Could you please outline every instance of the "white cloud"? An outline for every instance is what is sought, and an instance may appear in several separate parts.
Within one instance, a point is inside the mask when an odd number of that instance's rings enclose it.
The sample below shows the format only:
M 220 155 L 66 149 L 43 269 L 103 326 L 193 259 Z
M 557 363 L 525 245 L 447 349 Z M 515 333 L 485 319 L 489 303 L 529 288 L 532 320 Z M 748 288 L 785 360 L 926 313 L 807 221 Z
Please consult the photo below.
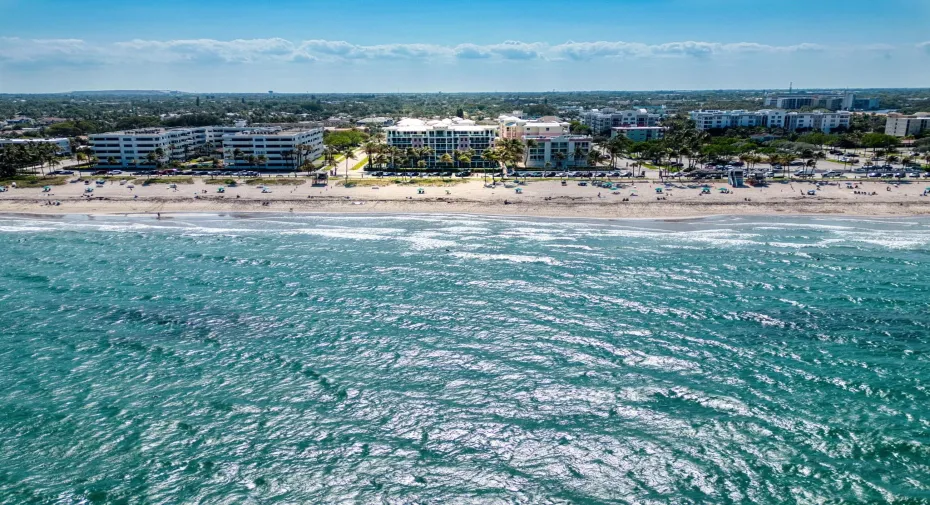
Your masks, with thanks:
M 930 54 L 930 41 L 926 41 L 928 42 L 924 42 L 917 45 L 918 48 L 921 49 L 927 53 Z
M 84 60 L 94 55 L 95 48 L 88 46 L 83 40 L 77 39 L 24 39 L 16 37 L 0 37 L 0 61 L 10 61 L 27 62 L 46 59 L 77 59 Z
M 132 57 L 136 59 L 147 59 L 163 62 L 213 60 L 234 63 L 246 63 L 269 59 L 292 59 L 297 48 L 291 41 L 278 38 L 268 39 L 238 39 L 227 41 L 208 39 L 172 40 L 168 41 L 136 40 L 114 43 L 112 56 L 118 58 Z
M 661 57 L 684 58 L 707 58 L 738 54 L 787 53 L 842 50 L 809 43 L 781 46 L 745 42 L 727 43 L 686 41 L 651 44 L 618 41 L 570 42 L 554 45 L 537 42 L 508 41 L 494 44 L 461 44 L 453 46 L 430 44 L 400 44 L 360 45 L 338 40 L 308 40 L 296 42 L 280 38 L 220 40 L 208 39 L 166 40 L 135 40 L 105 44 L 94 44 L 75 39 L 28 39 L 0 37 L 0 61 L 13 62 L 66 63 L 85 62 L 109 63 L 132 62 L 171 63 L 178 62 L 219 62 L 240 64 L 275 61 L 395 60 L 474 59 L 523 60 L 584 60 L 600 58 L 621 58 L 628 59 Z M 887 45 L 871 45 L 857 49 L 891 52 L 897 48 Z M 930 41 L 918 46 L 930 53 Z
M 727 44 L 695 41 L 675 42 L 654 45 L 626 42 L 610 42 L 602 41 L 581 43 L 571 42 L 554 46 L 550 49 L 553 55 L 573 59 L 587 59 L 605 57 L 629 58 L 646 57 L 708 57 L 716 55 L 744 53 L 785 53 L 826 50 L 823 46 L 808 43 L 786 46 L 776 46 L 747 42 L 731 43 Z

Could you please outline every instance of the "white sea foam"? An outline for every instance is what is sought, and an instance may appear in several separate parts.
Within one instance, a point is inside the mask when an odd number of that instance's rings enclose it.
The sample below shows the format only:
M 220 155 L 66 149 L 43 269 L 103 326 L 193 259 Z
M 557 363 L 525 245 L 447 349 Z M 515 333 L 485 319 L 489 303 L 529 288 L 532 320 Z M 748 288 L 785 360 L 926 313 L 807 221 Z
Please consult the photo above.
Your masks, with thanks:
M 472 259 L 484 261 L 503 261 L 517 263 L 542 263 L 555 266 L 562 265 L 562 263 L 552 258 L 545 256 L 529 256 L 521 255 L 493 254 L 464 252 L 459 251 L 450 253 L 453 256 L 465 259 Z

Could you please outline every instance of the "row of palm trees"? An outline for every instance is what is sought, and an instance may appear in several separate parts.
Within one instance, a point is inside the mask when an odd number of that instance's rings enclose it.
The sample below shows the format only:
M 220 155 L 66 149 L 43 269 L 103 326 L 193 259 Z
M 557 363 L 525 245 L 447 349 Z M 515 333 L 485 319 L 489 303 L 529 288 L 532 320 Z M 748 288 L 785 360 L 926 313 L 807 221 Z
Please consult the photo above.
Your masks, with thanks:
M 364 144 L 363 148 L 368 156 L 368 168 L 392 166 L 410 166 L 418 168 L 424 168 L 429 166 L 429 161 L 436 154 L 434 149 L 428 146 L 418 147 L 409 147 L 405 149 L 371 141 Z M 436 164 L 448 168 L 473 168 L 478 153 L 475 149 L 467 148 L 443 153 L 434 159 Z M 496 147 L 491 147 L 482 151 L 481 159 L 490 162 L 498 162 L 503 161 L 503 150 Z
M 59 159 L 59 148 L 56 144 L 35 142 L 20 144 L 6 144 L 0 151 L 0 176 L 11 177 L 24 170 L 29 169 L 34 173 L 39 172 L 44 176 L 46 167 L 52 169 L 60 164 Z

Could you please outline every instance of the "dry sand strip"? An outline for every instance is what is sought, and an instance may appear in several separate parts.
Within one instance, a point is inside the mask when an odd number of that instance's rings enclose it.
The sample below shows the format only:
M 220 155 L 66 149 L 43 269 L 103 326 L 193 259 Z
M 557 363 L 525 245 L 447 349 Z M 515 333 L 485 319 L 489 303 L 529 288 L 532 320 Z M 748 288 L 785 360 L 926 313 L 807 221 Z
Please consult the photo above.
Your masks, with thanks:
M 178 184 L 176 188 L 163 184 L 129 188 L 114 183 L 99 187 L 89 197 L 83 184 L 56 186 L 46 193 L 40 188 L 16 189 L 0 194 L 0 213 L 80 214 L 128 214 L 170 212 L 205 212 L 210 213 L 243 212 L 411 213 L 468 214 L 604 218 L 673 218 L 728 214 L 743 215 L 820 214 L 883 216 L 930 215 L 930 202 L 926 183 L 891 185 L 887 183 L 864 181 L 848 187 L 846 183 L 817 187 L 809 182 L 779 183 L 760 188 L 728 188 L 724 185 L 711 185 L 708 192 L 699 187 L 668 186 L 642 181 L 612 190 L 555 181 L 532 182 L 519 188 L 499 186 L 489 188 L 477 181 L 442 187 L 417 188 L 406 185 L 391 185 L 375 188 L 364 186 L 351 187 L 275 186 L 267 194 L 258 188 L 242 185 L 226 188 L 224 194 L 218 194 L 216 185 L 196 181 L 192 184 Z

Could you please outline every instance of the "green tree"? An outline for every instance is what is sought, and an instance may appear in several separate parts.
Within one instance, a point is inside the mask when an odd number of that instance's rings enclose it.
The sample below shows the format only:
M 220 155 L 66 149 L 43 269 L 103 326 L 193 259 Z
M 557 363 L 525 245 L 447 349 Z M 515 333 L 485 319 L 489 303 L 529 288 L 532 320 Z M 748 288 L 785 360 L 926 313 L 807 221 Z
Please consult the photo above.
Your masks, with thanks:
M 587 162 L 589 167 L 594 168 L 609 160 L 609 156 L 605 154 L 601 151 L 596 149 L 591 149 L 588 153 L 587 158 Z
M 528 159 L 532 150 L 538 146 L 538 141 L 531 139 L 525 139 L 525 152 L 524 156 L 523 163 L 524 168 L 528 166 Z
M 440 156 L 440 157 L 438 161 L 440 163 L 445 164 L 450 167 L 453 163 L 453 158 L 449 153 L 445 153 Z

